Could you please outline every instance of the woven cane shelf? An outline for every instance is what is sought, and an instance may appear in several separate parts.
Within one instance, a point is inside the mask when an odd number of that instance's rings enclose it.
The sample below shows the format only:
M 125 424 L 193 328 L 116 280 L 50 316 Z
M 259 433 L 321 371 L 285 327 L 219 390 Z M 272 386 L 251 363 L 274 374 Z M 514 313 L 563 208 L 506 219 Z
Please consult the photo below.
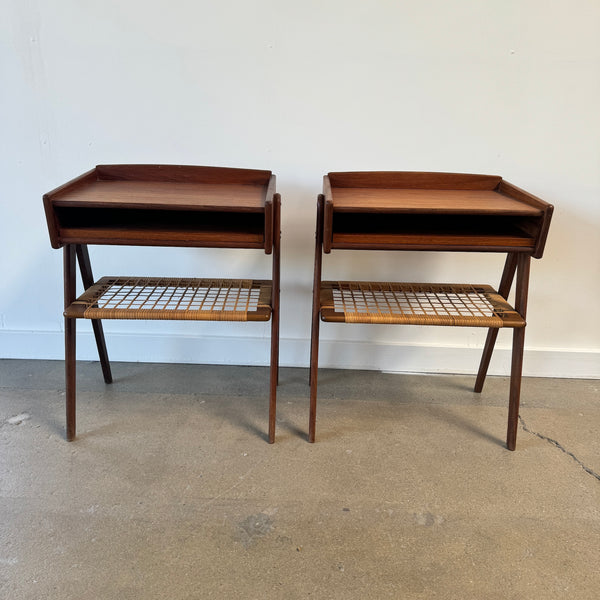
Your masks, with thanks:
M 66 309 L 65 316 L 71 318 L 104 319 L 190 320 L 233 321 L 268 321 L 271 314 L 271 301 L 272 285 L 270 281 L 262 280 L 174 278 L 144 278 L 104 277 L 92 286 Z
M 525 320 L 490 285 L 434 284 L 342 281 L 323 281 L 321 287 L 321 317 L 323 321 L 334 322 L 461 326 L 497 328 L 508 327 L 516 328 L 525 326 Z

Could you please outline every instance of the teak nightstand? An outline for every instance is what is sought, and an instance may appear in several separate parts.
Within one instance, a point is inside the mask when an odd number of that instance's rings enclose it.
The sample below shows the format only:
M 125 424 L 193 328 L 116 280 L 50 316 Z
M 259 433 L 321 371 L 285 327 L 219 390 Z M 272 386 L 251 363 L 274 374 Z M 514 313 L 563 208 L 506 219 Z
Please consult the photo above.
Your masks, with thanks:
M 66 393 L 66 438 L 71 441 L 76 435 L 76 318 L 91 318 L 105 381 L 110 384 L 112 377 L 100 319 L 204 320 L 233 321 L 271 321 L 270 390 L 268 440 L 273 444 L 275 436 L 276 389 L 278 377 L 280 269 L 280 195 L 275 192 L 275 176 L 269 171 L 213 167 L 161 165 L 100 165 L 43 196 L 52 247 L 64 249 L 64 270 Z M 104 277 L 94 282 L 87 248 L 88 244 L 259 249 L 272 256 L 272 278 L 268 280 L 124 277 Z M 75 261 L 78 261 L 85 291 L 76 299 Z
M 512 185 L 498 176 L 447 173 L 406 172 L 337 172 L 324 177 L 323 193 L 318 197 L 311 343 L 309 441 L 315 441 L 319 336 L 319 320 L 327 322 L 475 326 L 489 329 L 475 385 L 475 392 L 481 392 L 499 329 L 503 327 L 513 328 L 513 338 L 507 440 L 507 448 L 514 451 L 517 433 L 530 260 L 542 256 L 553 209 L 551 205 Z M 338 249 L 479 252 L 499 252 L 508 254 L 498 291 L 487 285 L 336 281 L 321 281 L 323 255 Z M 506 302 L 516 273 L 516 295 L 514 308 Z

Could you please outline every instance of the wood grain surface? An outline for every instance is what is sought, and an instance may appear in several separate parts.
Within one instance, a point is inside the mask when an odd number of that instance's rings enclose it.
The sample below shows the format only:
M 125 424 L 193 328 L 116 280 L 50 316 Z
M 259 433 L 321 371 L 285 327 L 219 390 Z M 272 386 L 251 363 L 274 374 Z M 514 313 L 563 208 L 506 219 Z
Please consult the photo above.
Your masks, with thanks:
M 222 185 L 198 183 L 97 180 L 64 192 L 53 202 L 54 206 L 117 207 L 128 208 L 162 208 L 174 210 L 206 210 L 263 212 L 266 194 L 266 186 L 233 184 Z
M 464 214 L 529 215 L 535 216 L 541 213 L 539 208 L 491 190 L 387 189 L 357 188 L 342 188 L 332 187 L 333 210 L 340 212 L 366 212 L 423 213 Z

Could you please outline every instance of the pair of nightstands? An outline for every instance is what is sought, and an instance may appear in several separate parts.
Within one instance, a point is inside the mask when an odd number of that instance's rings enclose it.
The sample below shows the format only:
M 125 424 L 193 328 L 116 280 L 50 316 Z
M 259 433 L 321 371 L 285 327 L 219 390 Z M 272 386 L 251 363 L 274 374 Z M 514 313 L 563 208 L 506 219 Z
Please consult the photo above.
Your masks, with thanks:
M 268 440 L 274 442 L 279 353 L 280 242 L 281 199 L 275 188 L 275 176 L 269 171 L 208 167 L 160 165 L 101 165 L 43 196 L 52 246 L 64 250 L 65 339 L 67 440 L 75 438 L 75 366 L 76 318 L 91 318 L 105 381 L 113 381 L 101 323 L 102 319 L 155 319 L 235 321 L 271 321 L 270 391 Z M 474 326 L 489 328 L 474 391 L 481 391 L 498 332 L 501 327 L 514 328 L 507 445 L 512 450 L 515 446 L 518 416 L 530 258 L 541 258 L 554 207 L 495 176 L 404 172 L 333 172 L 324 178 L 323 194 L 318 197 L 311 343 L 309 441 L 315 440 L 319 330 L 320 320 L 334 322 Z M 335 249 L 500 252 L 508 255 L 498 290 L 486 285 L 337 281 L 321 281 L 323 255 Z M 124 277 L 105 277 L 94 281 L 87 249 L 89 244 L 260 249 L 272 257 L 272 277 L 268 280 Z M 85 292 L 76 298 L 75 273 L 78 261 Z M 516 275 L 515 307 L 510 306 L 506 300 Z

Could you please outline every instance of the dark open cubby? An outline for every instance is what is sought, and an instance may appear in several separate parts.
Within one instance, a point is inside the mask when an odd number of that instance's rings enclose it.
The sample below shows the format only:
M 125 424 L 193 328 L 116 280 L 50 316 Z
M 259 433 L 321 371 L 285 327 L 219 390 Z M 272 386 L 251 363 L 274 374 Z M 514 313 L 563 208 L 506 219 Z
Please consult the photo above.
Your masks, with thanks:
M 136 239 L 136 244 L 143 243 L 144 239 L 153 243 L 158 242 L 167 245 L 171 242 L 178 245 L 185 244 L 186 239 L 192 245 L 202 245 L 203 240 L 214 246 L 216 235 L 222 239 L 222 245 L 235 246 L 243 242 L 247 246 L 263 247 L 264 241 L 265 218 L 263 213 L 240 213 L 217 211 L 209 211 L 113 208 L 83 207 L 68 207 L 56 206 L 54 210 L 62 243 L 77 242 L 84 236 L 89 244 L 95 241 L 106 243 L 124 243 L 119 232 L 127 232 L 128 236 Z
M 409 243 L 423 245 L 444 243 L 448 245 L 467 243 L 482 247 L 489 246 L 508 245 L 527 248 L 532 248 L 535 243 L 535 233 L 539 228 L 540 217 L 491 215 L 420 214 L 376 213 L 359 213 L 346 212 L 334 214 L 332 222 L 332 247 L 343 247 L 355 244 L 401 245 Z

